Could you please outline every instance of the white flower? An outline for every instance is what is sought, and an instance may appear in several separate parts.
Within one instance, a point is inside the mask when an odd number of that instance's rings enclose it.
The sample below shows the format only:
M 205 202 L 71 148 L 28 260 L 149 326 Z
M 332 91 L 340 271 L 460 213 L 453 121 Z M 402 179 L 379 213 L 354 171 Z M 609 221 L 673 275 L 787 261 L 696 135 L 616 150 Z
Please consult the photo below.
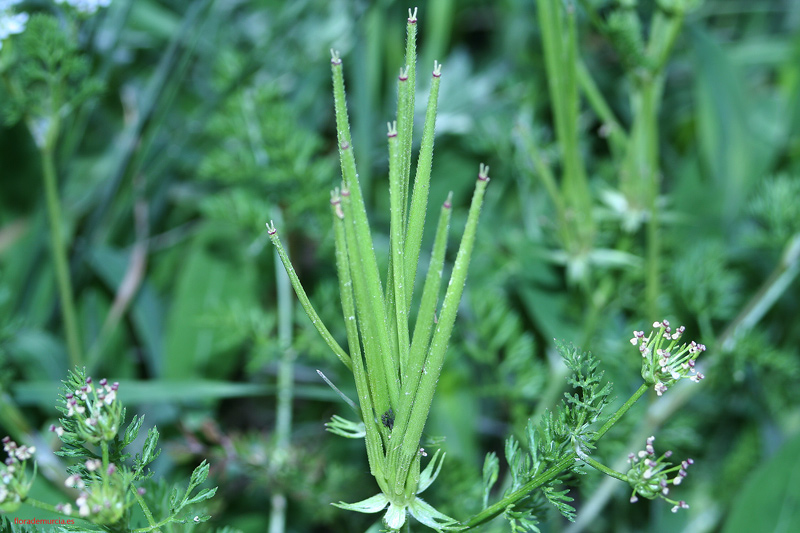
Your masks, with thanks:
M 83 481 L 78 474 L 74 474 L 70 476 L 65 480 L 65 486 L 71 488 L 76 488 L 81 489 L 85 487 L 85 485 Z
M 20 3 L 22 0 L 0 0 L 0 50 L 2 47 L 2 41 L 11 35 L 22 33 L 28 20 L 29 16 L 27 13 L 13 13 L 11 9 L 14 5 Z
M 87 503 L 88 495 L 85 493 L 83 493 L 77 498 L 76 503 L 79 508 L 79 515 L 84 518 L 90 514 L 90 510 Z

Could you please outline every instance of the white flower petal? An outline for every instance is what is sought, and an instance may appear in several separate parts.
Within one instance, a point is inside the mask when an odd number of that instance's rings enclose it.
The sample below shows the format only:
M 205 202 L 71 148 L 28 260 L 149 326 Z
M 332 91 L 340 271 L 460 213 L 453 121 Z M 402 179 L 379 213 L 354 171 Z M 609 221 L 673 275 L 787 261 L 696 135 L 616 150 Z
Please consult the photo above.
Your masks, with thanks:
M 446 454 L 442 454 L 437 467 L 437 459 L 440 455 L 441 449 L 438 449 L 435 454 L 421 474 L 420 477 L 417 494 L 421 493 L 429 487 L 435 480 L 439 474 Z
M 384 509 L 389 501 L 387 497 L 382 492 L 374 496 L 356 503 L 350 504 L 344 502 L 334 503 L 333 505 L 344 509 L 364 513 L 377 513 Z
M 406 509 L 404 506 L 400 506 L 390 503 L 389 508 L 383 518 L 386 526 L 392 529 L 398 529 L 404 525 L 406 520 Z
M 421 523 L 440 532 L 443 530 L 456 531 L 464 529 L 456 520 L 440 512 L 419 498 L 416 498 L 409 507 L 410 514 Z

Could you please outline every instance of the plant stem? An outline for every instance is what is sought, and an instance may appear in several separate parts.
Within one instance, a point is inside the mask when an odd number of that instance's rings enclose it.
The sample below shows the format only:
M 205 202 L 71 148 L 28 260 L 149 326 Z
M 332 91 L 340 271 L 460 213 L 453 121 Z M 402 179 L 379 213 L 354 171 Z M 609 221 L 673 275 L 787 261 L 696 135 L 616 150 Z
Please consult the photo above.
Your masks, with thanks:
M 485 523 L 499 515 L 510 505 L 514 504 L 528 496 L 532 491 L 555 478 L 573 464 L 578 456 L 575 452 L 571 452 L 553 466 L 521 487 L 521 488 L 475 515 L 463 524 L 466 528 L 470 529 Z M 606 422 L 597 433 L 596 439 L 601 438 L 633 405 L 649 388 L 644 383 Z
M 55 506 L 29 497 L 24 500 L 24 503 L 36 508 L 56 513 L 63 514 L 58 511 Z
M 49 136 L 41 152 L 48 216 L 50 226 L 51 244 L 61 304 L 61 309 L 67 343 L 70 366 L 81 366 L 82 354 L 71 281 L 68 266 L 66 248 L 61 229 L 62 216 L 57 187 L 57 180 L 54 157 L 55 139 L 57 132 Z M 55 119 L 50 129 L 57 130 L 58 125 Z
M 278 338 L 283 354 L 279 365 L 278 384 L 276 430 L 276 442 L 272 463 L 277 469 L 283 464 L 289 449 L 291 434 L 293 394 L 294 369 L 293 365 L 296 354 L 292 347 L 292 306 L 291 283 L 287 274 L 283 267 L 280 256 L 276 249 L 275 256 L 275 264 L 278 304 Z M 272 494 L 269 533 L 283 533 L 285 529 L 287 500 L 285 494 L 279 491 Z
M 576 447 L 576 453 L 580 459 L 601 472 L 609 476 L 624 482 L 628 481 L 627 476 L 616 471 L 600 463 Z
M 157 524 L 153 515 L 148 506 L 142 497 L 139 493 L 137 488 L 131 483 L 130 488 L 137 502 L 140 506 L 150 526 L 149 528 L 144 528 L 133 530 L 134 531 L 151 531 L 159 526 L 164 524 Z
M 608 432 L 611 428 L 633 405 L 649 388 L 647 384 L 643 383 L 623 405 L 617 410 L 613 416 L 606 421 L 606 422 L 596 434 L 595 440 L 599 440 L 604 434 Z

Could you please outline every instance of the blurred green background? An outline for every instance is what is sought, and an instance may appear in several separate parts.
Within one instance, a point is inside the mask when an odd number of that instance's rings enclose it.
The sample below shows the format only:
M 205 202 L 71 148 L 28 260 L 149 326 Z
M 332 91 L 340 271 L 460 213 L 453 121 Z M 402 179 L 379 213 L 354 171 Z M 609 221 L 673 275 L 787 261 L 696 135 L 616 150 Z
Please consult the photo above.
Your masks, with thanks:
M 558 402 L 566 384 L 551 339 L 564 339 L 598 355 L 621 403 L 640 384 L 638 352 L 627 343 L 632 333 L 666 317 L 706 346 L 703 383 L 647 397 L 600 443 L 596 457 L 616 467 L 652 433 L 658 449 L 696 460 L 685 483 L 674 491 L 692 507 L 674 516 L 664 502 L 629 503 L 629 487 L 591 472 L 572 491 L 579 518 L 574 525 L 555 515 L 542 516 L 542 532 L 786 532 L 800 529 L 800 299 L 800 3 L 790 0 L 707 0 L 688 13 L 658 67 L 645 60 L 656 4 L 589 0 L 566 7 L 574 16 L 577 52 L 561 73 L 580 73 L 569 133 L 562 136 L 549 82 L 558 72 L 546 59 L 541 11 L 533 0 L 419 2 L 418 126 L 427 100 L 427 74 L 435 58 L 444 64 L 431 189 L 432 207 L 454 191 L 453 236 L 460 235 L 479 161 L 491 165 L 491 181 L 461 310 L 426 431 L 448 454 L 443 473 L 426 497 L 450 517 L 466 518 L 480 509 L 483 455 L 503 451 L 503 439 Z M 353 380 L 327 349 L 298 305 L 278 304 L 281 280 L 264 224 L 274 218 L 313 304 L 342 345 L 345 338 L 335 272 L 327 192 L 339 183 L 329 64 L 331 47 L 343 55 L 355 152 L 380 257 L 386 255 L 389 214 L 384 123 L 394 118 L 397 73 L 403 62 L 406 4 L 392 1 L 114 0 L 109 8 L 77 23 L 74 36 L 102 90 L 65 118 L 55 156 L 62 220 L 82 346 L 81 361 L 91 375 L 120 381 L 120 399 L 161 431 L 164 452 L 155 467 L 163 480 L 184 480 L 203 457 L 210 460 L 212 483 L 221 487 L 209 507 L 211 529 L 229 526 L 245 533 L 266 531 L 275 494 L 287 498 L 286 532 L 377 531 L 376 516 L 333 509 L 330 502 L 359 500 L 375 493 L 362 444 L 325 433 L 323 424 L 334 414 L 352 414 L 316 373 L 317 368 L 352 398 Z M 38 444 L 43 465 L 33 493 L 49 502 L 65 501 L 56 438 L 46 430 L 56 420 L 57 389 L 70 366 L 51 251 L 41 160 L 25 122 L 10 123 L 0 130 L 0 434 Z M 288 448 L 275 437 L 279 369 L 291 371 L 293 420 Z M 566 186 L 570 175 L 585 174 L 584 204 Z M 17 8 L 54 12 L 49 2 L 30 1 Z M 654 78 L 656 108 L 643 111 Z M 641 20 L 638 42 L 625 17 Z M 482 531 L 508 531 L 500 518 Z M 561 194 L 548 189 L 549 168 Z

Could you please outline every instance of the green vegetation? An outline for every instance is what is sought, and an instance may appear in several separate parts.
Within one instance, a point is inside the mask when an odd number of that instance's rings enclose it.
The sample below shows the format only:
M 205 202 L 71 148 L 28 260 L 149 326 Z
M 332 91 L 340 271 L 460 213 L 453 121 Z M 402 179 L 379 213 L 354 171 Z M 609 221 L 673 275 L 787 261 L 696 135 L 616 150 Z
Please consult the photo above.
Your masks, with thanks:
M 500 2 L 433 0 L 415 7 L 395 2 L 114 0 L 110 2 L 0 1 L 0 432 L 8 456 L 0 487 L 0 529 L 35 531 L 14 519 L 75 518 L 65 531 L 253 532 L 423 530 L 528 531 L 790 531 L 800 522 L 794 501 L 800 427 L 798 289 L 800 247 L 800 9 L 791 2 L 708 0 L 512 0 Z M 388 151 L 379 139 L 389 121 Z

